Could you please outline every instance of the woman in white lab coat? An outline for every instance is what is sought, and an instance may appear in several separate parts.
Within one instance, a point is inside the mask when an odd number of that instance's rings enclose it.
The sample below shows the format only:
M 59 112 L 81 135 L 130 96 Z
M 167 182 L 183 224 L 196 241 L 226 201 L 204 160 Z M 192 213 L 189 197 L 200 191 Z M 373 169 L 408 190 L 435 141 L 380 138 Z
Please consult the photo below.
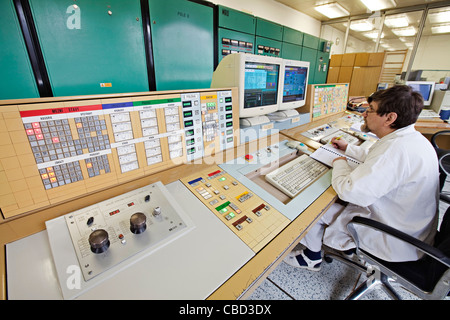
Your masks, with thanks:
M 307 249 L 291 252 L 285 260 L 290 265 L 316 271 L 320 269 L 322 243 L 335 249 L 349 253 L 356 246 L 347 230 L 347 224 L 356 215 L 379 221 L 428 243 L 432 242 L 437 227 L 439 192 L 438 163 L 436 153 L 428 140 L 421 134 L 415 130 L 414 125 L 423 107 L 423 100 L 420 94 L 413 92 L 409 86 L 395 86 L 386 90 L 376 92 L 368 99 L 369 106 L 363 114 L 364 122 L 362 129 L 376 134 L 379 139 L 369 150 L 353 145 L 349 145 L 343 140 L 333 138 L 332 142 L 334 146 L 344 151 L 346 155 L 364 162 L 354 169 L 350 167 L 344 157 L 336 158 L 333 163 L 332 185 L 341 200 L 349 203 L 345 206 L 336 203 L 326 212 L 318 223 L 309 231 L 301 242 Z M 360 247 L 381 259 L 394 262 L 418 260 L 421 256 L 420 252 L 403 242 L 392 238 L 372 229 L 359 226 L 355 226 L 360 242 Z

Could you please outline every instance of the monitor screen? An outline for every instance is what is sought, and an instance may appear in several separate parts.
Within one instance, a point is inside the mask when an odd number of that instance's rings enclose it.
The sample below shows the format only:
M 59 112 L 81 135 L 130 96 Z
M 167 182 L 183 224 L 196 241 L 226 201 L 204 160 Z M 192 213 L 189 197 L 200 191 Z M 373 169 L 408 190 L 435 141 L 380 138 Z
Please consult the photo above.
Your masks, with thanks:
M 429 100 L 432 89 L 432 85 L 428 84 L 418 84 L 411 83 L 407 84 L 413 89 L 413 91 L 421 93 L 422 96 L 425 101 L 427 101 Z
M 433 96 L 435 87 L 435 83 L 431 81 L 407 81 L 406 84 L 407 85 L 411 87 L 413 91 L 418 92 L 421 94 L 424 100 L 424 106 L 430 106 Z
M 244 109 L 249 108 L 258 107 L 277 104 L 278 90 L 279 84 L 278 82 L 280 69 L 280 65 L 274 64 L 255 62 L 250 62 L 246 61 L 245 64 L 244 98 Z
M 284 82 L 283 97 L 283 103 L 295 101 L 300 101 L 305 99 L 307 81 L 308 67 L 292 66 L 285 66 Z

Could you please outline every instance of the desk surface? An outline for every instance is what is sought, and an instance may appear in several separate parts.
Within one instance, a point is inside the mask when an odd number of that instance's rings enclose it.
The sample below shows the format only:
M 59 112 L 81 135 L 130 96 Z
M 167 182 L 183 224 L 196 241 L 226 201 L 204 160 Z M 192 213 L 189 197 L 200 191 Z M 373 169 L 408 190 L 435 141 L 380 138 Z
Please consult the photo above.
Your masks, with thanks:
M 219 282 L 218 290 L 212 290 L 207 298 L 212 299 L 235 299 L 239 297 L 244 297 L 263 280 L 277 264 L 281 262 L 284 256 L 294 247 L 307 231 L 336 198 L 334 190 L 330 187 L 300 215 L 294 220 L 267 245 L 253 256 L 242 255 L 242 261 L 230 265 L 227 272 L 222 272 L 223 280 L 222 286 Z M 180 178 L 179 173 L 182 172 L 187 175 L 208 167 L 207 160 L 203 164 L 189 165 L 184 165 L 167 170 L 162 173 L 133 181 L 116 187 L 111 190 L 107 190 L 91 195 L 28 215 L 11 219 L 0 224 L 0 240 L 5 244 L 31 236 L 43 239 L 44 237 L 36 234 L 45 229 L 44 222 L 60 216 L 62 212 L 67 213 L 109 197 L 113 194 L 120 194 L 125 192 L 153 182 L 160 181 L 166 184 L 176 181 Z M 251 144 L 239 150 L 230 150 L 222 154 L 226 160 L 238 156 L 242 156 L 254 150 Z M 2 276 L 2 298 L 6 299 L 6 278 L 4 246 L 0 246 L 2 251 L 0 269 Z M 271 137 L 260 139 L 256 148 L 260 148 L 271 144 Z M 278 142 L 278 136 L 274 139 Z
M 337 198 L 335 191 L 330 187 L 271 241 L 262 249 L 254 255 L 242 255 L 245 261 L 241 261 L 235 265 L 230 266 L 233 272 L 228 271 L 223 273 L 225 281 L 205 297 L 209 299 L 233 299 L 245 297 L 275 268 L 306 233 L 308 230 Z M 41 231 L 45 230 L 45 221 L 56 218 L 66 213 L 143 186 L 158 181 L 164 184 L 169 184 L 178 180 L 181 172 L 186 176 L 207 168 L 211 162 L 206 160 L 201 164 L 182 165 L 157 174 L 144 177 L 100 192 L 76 199 L 72 201 L 40 210 L 27 215 L 19 216 L 12 219 L 0 221 L 0 242 L 4 245 L 0 246 L 0 264 L 1 284 L 0 299 L 6 299 L 6 277 L 5 244 L 31 236 L 32 240 L 37 238 L 44 239 Z M 316 142 L 301 135 L 302 132 L 337 119 L 346 114 L 342 113 L 291 129 L 282 131 L 280 135 L 271 136 L 260 139 L 257 144 L 249 143 L 244 146 L 223 152 L 220 156 L 227 160 L 243 156 L 271 144 L 271 139 L 278 141 L 286 137 L 303 142 L 313 149 L 320 147 L 320 143 Z M 442 130 L 450 129 L 450 125 L 442 121 L 421 121 L 416 124 L 417 130 L 425 134 L 430 134 Z M 214 163 L 217 163 L 217 155 L 215 155 Z

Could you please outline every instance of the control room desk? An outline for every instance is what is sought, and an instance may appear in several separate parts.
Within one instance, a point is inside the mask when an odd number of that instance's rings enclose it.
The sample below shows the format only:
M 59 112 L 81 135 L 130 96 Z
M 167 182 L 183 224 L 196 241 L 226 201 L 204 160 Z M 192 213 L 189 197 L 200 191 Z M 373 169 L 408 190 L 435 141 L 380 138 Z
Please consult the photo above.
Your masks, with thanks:
M 316 149 L 320 147 L 320 143 L 312 140 L 302 135 L 302 133 L 313 128 L 326 124 L 333 121 L 336 121 L 349 114 L 356 114 L 360 115 L 361 113 L 346 111 L 334 114 L 327 117 L 323 117 L 316 121 L 307 123 L 303 125 L 281 131 L 282 134 L 291 139 L 302 142 L 312 149 Z M 416 130 L 423 134 L 428 139 L 437 132 L 444 130 L 450 130 L 450 124 L 438 118 L 432 119 L 419 119 L 415 125 Z M 443 138 L 441 141 L 437 141 L 439 146 L 445 149 L 450 148 L 450 140 Z
M 206 298 L 210 299 L 234 299 L 247 297 L 282 260 L 337 198 L 335 191 L 330 186 L 307 208 L 263 248 L 259 251 L 220 286 Z M 176 181 L 180 178 L 180 172 L 187 176 L 208 168 L 210 161 L 205 158 L 202 164 L 186 164 L 175 167 L 162 172 L 131 181 L 106 190 L 86 195 L 77 199 L 25 215 L 0 221 L 1 260 L 0 264 L 1 280 L 1 298 L 6 300 L 6 272 L 5 245 L 12 242 L 45 230 L 45 221 L 50 220 L 65 214 L 143 186 L 159 181 L 166 184 Z M 286 136 L 278 134 L 260 139 L 257 144 L 250 143 L 214 156 L 216 163 L 218 159 L 233 159 L 270 145 L 275 141 L 283 140 Z

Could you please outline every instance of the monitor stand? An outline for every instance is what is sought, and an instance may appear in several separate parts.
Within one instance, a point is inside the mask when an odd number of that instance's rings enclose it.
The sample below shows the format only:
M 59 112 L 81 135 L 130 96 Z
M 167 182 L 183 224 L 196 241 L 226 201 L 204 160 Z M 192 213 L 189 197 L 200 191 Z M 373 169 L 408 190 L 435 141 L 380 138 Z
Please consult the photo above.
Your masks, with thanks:
M 260 125 L 267 123 L 270 123 L 270 119 L 266 116 L 256 116 L 258 117 L 242 118 L 240 120 L 240 126 L 243 127 L 250 127 Z
M 270 120 L 285 120 L 292 117 L 297 116 L 299 115 L 298 111 L 294 109 L 290 109 L 288 110 L 284 110 L 271 113 L 267 115 Z

